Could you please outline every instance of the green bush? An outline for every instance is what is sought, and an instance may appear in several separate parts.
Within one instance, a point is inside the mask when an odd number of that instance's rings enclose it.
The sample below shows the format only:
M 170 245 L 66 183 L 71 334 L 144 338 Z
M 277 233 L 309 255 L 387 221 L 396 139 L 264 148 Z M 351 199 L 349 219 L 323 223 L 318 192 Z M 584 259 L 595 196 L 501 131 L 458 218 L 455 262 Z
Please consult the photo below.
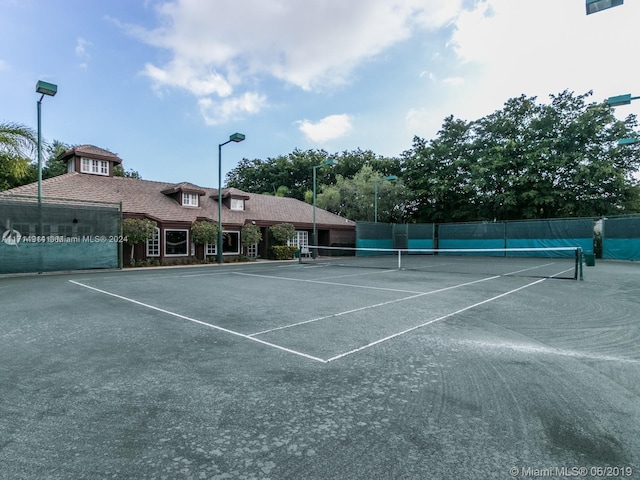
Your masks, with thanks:
M 293 259 L 296 251 L 297 251 L 297 246 L 287 246 L 277 245 L 272 247 L 273 259 L 278 260 L 286 260 Z
M 278 245 L 284 245 L 295 237 L 295 228 L 292 224 L 286 223 L 281 223 L 268 227 L 275 244 Z

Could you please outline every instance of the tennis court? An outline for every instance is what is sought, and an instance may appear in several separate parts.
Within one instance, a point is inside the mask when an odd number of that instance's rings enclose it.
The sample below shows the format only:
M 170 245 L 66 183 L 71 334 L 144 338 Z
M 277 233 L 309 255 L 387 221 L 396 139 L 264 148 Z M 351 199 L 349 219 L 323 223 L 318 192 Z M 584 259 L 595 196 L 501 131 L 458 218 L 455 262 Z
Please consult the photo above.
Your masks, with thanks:
M 317 479 L 527 478 L 535 475 L 567 479 L 580 469 L 589 478 L 639 478 L 640 440 L 640 266 L 630 262 L 599 262 L 586 270 L 583 281 L 559 279 L 570 266 L 546 257 L 523 269 L 488 274 L 474 268 L 467 273 L 345 265 L 345 261 L 279 262 L 0 278 L 2 300 L 0 396 L 0 478 Z

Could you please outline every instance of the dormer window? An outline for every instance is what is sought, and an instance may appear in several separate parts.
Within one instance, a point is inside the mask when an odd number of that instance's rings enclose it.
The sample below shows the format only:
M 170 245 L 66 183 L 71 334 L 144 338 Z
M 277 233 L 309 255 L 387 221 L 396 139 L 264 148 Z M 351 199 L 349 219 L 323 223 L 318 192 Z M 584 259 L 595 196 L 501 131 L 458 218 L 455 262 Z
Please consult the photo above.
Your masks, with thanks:
M 185 206 L 194 207 L 198 207 L 199 205 L 199 198 L 198 194 L 192 193 L 184 193 L 183 191 L 182 196 L 182 205 Z
M 244 199 L 242 198 L 231 198 L 230 201 L 230 209 L 233 210 L 240 211 L 244 211 Z
M 100 160 L 83 157 L 81 160 L 81 172 L 85 173 L 108 176 L 109 174 L 109 162 L 104 160 Z

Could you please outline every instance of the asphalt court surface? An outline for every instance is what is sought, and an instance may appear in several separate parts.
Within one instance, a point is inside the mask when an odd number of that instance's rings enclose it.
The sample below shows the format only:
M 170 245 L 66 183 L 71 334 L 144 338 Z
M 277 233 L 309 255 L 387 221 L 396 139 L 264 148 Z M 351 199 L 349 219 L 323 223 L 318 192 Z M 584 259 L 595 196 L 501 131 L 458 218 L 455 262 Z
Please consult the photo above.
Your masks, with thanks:
M 604 261 L 585 269 L 585 281 L 329 267 L 267 262 L 253 264 L 10 277 L 0 278 L 0 465 L 0 479 L 135 478 L 383 479 L 462 478 L 640 478 L 640 264 Z

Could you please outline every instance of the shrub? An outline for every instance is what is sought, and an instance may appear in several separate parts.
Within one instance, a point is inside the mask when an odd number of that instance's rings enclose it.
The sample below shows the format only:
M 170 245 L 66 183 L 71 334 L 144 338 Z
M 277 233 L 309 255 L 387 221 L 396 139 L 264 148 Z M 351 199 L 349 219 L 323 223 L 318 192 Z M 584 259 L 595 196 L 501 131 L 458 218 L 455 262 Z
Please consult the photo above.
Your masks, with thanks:
M 293 259 L 296 251 L 297 251 L 297 246 L 289 246 L 277 245 L 272 247 L 273 259 L 278 260 L 284 260 Z
M 291 224 L 285 223 L 273 225 L 269 229 L 275 245 L 284 245 L 295 237 L 295 227 Z

